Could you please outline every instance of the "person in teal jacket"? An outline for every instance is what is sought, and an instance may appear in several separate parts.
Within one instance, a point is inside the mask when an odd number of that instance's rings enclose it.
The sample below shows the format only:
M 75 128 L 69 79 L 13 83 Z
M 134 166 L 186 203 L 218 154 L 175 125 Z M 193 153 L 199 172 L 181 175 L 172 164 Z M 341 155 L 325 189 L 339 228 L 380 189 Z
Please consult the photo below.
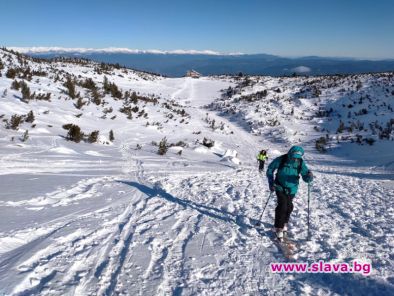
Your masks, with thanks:
M 287 235 L 287 226 L 291 213 L 293 210 L 293 199 L 298 190 L 300 174 L 303 180 L 308 183 L 313 181 L 313 175 L 306 165 L 304 160 L 302 158 L 304 154 L 304 149 L 299 146 L 292 146 L 288 153 L 274 159 L 268 167 L 266 174 L 271 192 L 275 191 L 277 196 L 277 206 L 275 210 L 275 226 L 277 238 L 281 241 Z M 274 173 L 276 170 L 276 175 L 274 180 Z

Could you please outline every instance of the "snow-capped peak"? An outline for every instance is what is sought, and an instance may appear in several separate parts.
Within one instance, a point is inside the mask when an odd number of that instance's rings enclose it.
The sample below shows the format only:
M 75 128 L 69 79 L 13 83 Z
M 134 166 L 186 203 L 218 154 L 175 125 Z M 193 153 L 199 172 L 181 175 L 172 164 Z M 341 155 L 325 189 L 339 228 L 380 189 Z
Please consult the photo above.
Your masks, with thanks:
M 34 54 L 57 53 L 113 53 L 136 54 L 168 54 L 191 55 L 242 55 L 242 53 L 222 53 L 217 51 L 209 50 L 186 50 L 182 49 L 172 50 L 165 50 L 151 49 L 147 50 L 124 48 L 113 47 L 101 48 L 83 48 L 57 47 L 7 47 L 10 49 L 21 53 L 28 54 Z

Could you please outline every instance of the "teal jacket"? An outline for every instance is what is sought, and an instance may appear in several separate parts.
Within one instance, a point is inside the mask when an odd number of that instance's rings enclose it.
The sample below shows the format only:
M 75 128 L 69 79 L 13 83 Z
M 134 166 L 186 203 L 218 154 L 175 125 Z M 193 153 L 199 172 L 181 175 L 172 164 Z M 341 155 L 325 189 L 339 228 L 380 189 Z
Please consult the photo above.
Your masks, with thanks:
M 303 180 L 308 183 L 313 180 L 312 174 L 309 174 L 309 170 L 302 158 L 304 151 L 301 147 L 297 146 L 293 146 L 286 155 L 279 157 L 275 158 L 270 164 L 268 168 L 266 173 L 270 188 L 273 184 L 275 186 L 275 190 L 279 191 L 283 191 L 290 195 L 296 195 L 298 190 L 299 182 L 299 175 L 301 175 Z M 283 167 L 279 169 L 281 162 L 282 157 L 286 157 L 286 161 L 284 162 Z M 274 173 L 276 169 L 277 171 L 275 181 L 274 178 Z

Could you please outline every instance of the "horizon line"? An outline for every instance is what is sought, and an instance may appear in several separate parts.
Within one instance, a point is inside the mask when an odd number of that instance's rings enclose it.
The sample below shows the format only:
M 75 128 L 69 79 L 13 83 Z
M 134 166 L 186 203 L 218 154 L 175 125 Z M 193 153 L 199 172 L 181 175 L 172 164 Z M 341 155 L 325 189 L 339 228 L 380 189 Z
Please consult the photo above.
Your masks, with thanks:
M 211 50 L 193 50 L 195 49 L 188 50 L 180 49 L 174 50 L 170 50 L 148 49 L 149 50 L 134 49 L 122 47 L 87 48 L 81 47 L 62 47 L 52 46 L 46 47 L 42 46 L 22 47 L 17 47 L 13 46 L 9 47 L 5 46 L 7 48 L 24 54 L 67 53 L 79 53 L 83 54 L 96 53 L 113 53 L 136 54 L 160 54 L 164 55 L 168 54 L 181 55 L 201 55 L 224 56 L 236 56 L 259 55 L 268 55 L 293 59 L 311 57 L 335 59 L 342 59 L 365 60 L 375 61 L 394 60 L 394 58 L 383 58 L 340 56 L 330 56 L 308 55 L 295 55 L 286 56 L 264 53 L 252 53 L 232 52 L 228 53 Z

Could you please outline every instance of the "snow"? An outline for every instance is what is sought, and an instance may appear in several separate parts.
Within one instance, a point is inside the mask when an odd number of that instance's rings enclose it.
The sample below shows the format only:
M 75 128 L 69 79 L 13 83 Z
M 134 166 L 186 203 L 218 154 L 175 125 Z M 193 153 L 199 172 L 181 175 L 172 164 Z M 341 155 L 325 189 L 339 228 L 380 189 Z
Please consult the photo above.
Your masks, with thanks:
M 110 156 L 102 154 L 102 153 L 95 151 L 90 150 L 88 151 L 83 152 L 87 155 L 95 156 L 100 157 L 110 157 Z
M 62 154 L 78 154 L 77 152 L 71 149 L 64 147 L 55 147 L 48 150 L 50 151 Z
M 240 160 L 237 158 L 238 152 L 235 150 L 228 149 L 224 154 L 222 157 L 221 161 L 229 161 L 233 162 L 233 163 L 238 165 L 240 164 Z
M 0 294 L 13 295 L 298 295 L 389 295 L 394 289 L 393 225 L 394 169 L 393 139 L 377 139 L 374 145 L 351 143 L 350 139 L 360 133 L 367 137 L 378 136 L 370 129 L 335 134 L 341 119 L 347 126 L 359 119 L 367 126 L 376 121 L 385 124 L 394 114 L 388 107 L 392 102 L 393 80 L 388 74 L 364 75 L 344 77 L 294 78 L 250 77 L 251 85 L 236 88 L 246 80 L 233 77 L 165 78 L 126 69 L 113 69 L 104 74 L 95 72 L 95 63 L 79 64 L 64 62 L 45 63 L 27 62 L 32 69 L 46 70 L 49 74 L 26 82 L 32 90 L 51 92 L 51 101 L 21 101 L 21 91 L 9 89 L 13 80 L 5 77 L 8 67 L 20 64 L 14 55 L 0 49 L 0 58 L 5 65 L 0 78 L 0 114 L 2 120 L 9 120 L 13 114 L 26 115 L 31 109 L 36 117 L 33 123 L 23 122 L 18 130 L 6 129 L 3 121 L 0 126 Z M 344 274 L 275 274 L 268 271 L 270 262 L 285 262 L 284 258 L 268 235 L 273 223 L 275 198 L 270 199 L 262 220 L 262 228 L 258 231 L 253 225 L 260 215 L 269 195 L 266 177 L 258 173 L 256 155 L 262 148 L 268 151 L 269 161 L 286 152 L 294 143 L 305 147 L 305 161 L 314 173 L 310 209 L 312 238 L 307 242 L 307 185 L 301 182 L 290 224 L 291 235 L 301 245 L 296 262 L 350 262 L 355 259 L 372 263 L 372 275 Z M 66 92 L 62 81 L 55 81 L 55 74 L 64 75 L 62 71 L 92 78 L 101 90 L 104 75 L 124 92 L 129 90 L 159 100 L 157 104 L 142 101 L 129 105 L 146 111 L 147 119 L 133 111 L 131 119 L 119 111 L 124 102 L 106 93 L 103 104 L 97 105 L 91 102 L 78 110 Z M 66 141 L 67 131 L 61 127 L 69 123 L 78 124 L 84 133 L 100 130 L 98 143 Z M 366 107 L 369 114 L 347 116 L 349 103 L 367 95 L 371 97 L 351 109 L 356 113 Z M 327 153 L 316 152 L 314 140 L 329 133 Z M 163 157 L 157 154 L 157 144 L 165 137 L 171 146 Z M 317 85 L 322 92 L 318 98 L 312 91 L 300 92 L 310 84 Z M 333 116 L 316 117 L 319 108 L 333 108 Z M 245 97 L 268 89 L 266 97 L 248 101 Z M 90 97 L 89 92 L 77 85 L 77 90 L 87 102 Z M 221 94 L 231 86 L 239 92 L 227 97 Z M 216 142 L 210 149 L 201 144 L 205 137 Z M 29 131 L 30 139 L 20 142 L 25 130 Z M 109 130 L 114 130 L 115 141 L 109 142 Z M 355 81 L 362 81 L 362 87 L 356 90 Z M 188 115 L 180 115 L 183 108 Z M 111 106 L 112 112 L 103 112 Z M 349 137 L 338 142 L 334 139 Z

